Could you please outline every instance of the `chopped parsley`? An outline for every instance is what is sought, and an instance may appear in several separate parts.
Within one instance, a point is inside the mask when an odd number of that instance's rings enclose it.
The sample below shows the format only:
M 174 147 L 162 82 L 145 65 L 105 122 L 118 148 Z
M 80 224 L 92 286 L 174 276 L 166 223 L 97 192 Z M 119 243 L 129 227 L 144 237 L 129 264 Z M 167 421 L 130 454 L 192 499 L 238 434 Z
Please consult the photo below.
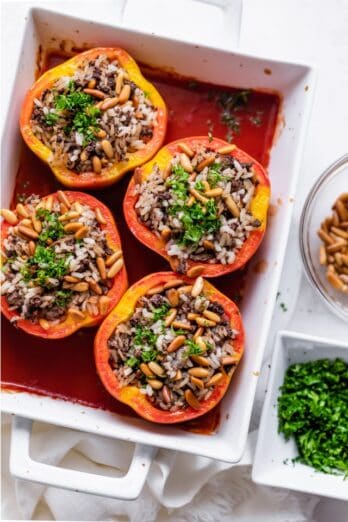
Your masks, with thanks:
M 60 118 L 58 114 L 54 112 L 50 112 L 44 116 L 44 120 L 46 125 L 50 126 L 54 126 Z
M 233 134 L 238 134 L 240 131 L 240 119 L 237 113 L 244 107 L 247 105 L 249 98 L 250 90 L 245 89 L 240 91 L 230 92 L 223 92 L 219 95 L 217 100 L 217 104 L 221 109 L 220 119 L 222 123 L 226 125 L 228 129 L 226 138 L 228 142 L 232 141 Z
M 285 303 L 283 302 L 281 303 L 280 304 L 280 308 L 281 308 L 283 312 L 286 312 L 288 309 Z
M 59 215 L 55 213 L 49 211 L 41 208 L 36 211 L 36 216 L 43 221 L 42 231 L 39 236 L 39 242 L 46 244 L 48 239 L 55 241 L 60 238 L 64 236 L 64 227 L 62 223 L 58 219 Z
M 55 302 L 59 308 L 60 307 L 65 308 L 68 303 L 71 299 L 72 295 L 72 291 L 63 289 L 55 292 Z
M 139 359 L 133 356 L 129 358 L 128 358 L 126 362 L 126 365 L 132 368 L 136 368 L 140 363 Z
M 172 172 L 170 177 L 168 181 L 167 180 L 167 185 L 172 191 L 178 200 L 185 200 L 188 195 L 188 185 L 189 175 L 184 169 L 181 165 L 176 165 L 172 167 Z
M 38 285 L 44 287 L 51 287 L 49 279 L 61 279 L 68 271 L 68 256 L 58 257 L 53 249 L 45 247 L 41 245 L 37 245 L 34 255 L 27 260 L 21 271 L 25 282 L 33 281 Z
M 213 163 L 209 168 L 207 176 L 207 180 L 209 184 L 212 188 L 216 187 L 217 184 L 224 179 L 224 176 L 220 173 L 221 167 L 222 166 L 218 163 Z
M 194 188 L 199 191 L 204 191 L 205 188 L 203 182 L 200 180 L 199 180 L 195 183 Z
M 308 465 L 324 473 L 341 474 L 348 478 L 348 364 L 340 359 L 331 360 L 327 358 L 303 363 L 293 364 L 287 370 L 278 401 L 278 431 L 284 434 L 286 441 L 293 436 L 296 442 L 299 454 L 293 461 Z
M 165 303 L 159 307 L 154 309 L 153 312 L 153 318 L 154 322 L 155 322 L 164 318 L 167 314 L 170 308 L 170 306 L 166 303 Z
M 187 358 L 193 355 L 200 355 L 204 352 L 203 351 L 199 346 L 197 343 L 190 339 L 188 339 L 189 340 L 186 340 L 185 344 L 188 348 L 185 352 L 184 351 L 183 358 Z
M 147 362 L 154 361 L 156 358 L 158 353 L 157 351 L 152 349 L 153 350 L 146 350 L 142 351 L 141 356 L 143 362 Z
M 136 331 L 134 339 L 134 344 L 138 346 L 146 345 L 150 346 L 154 346 L 157 340 L 157 337 L 151 329 L 146 327 L 141 326 L 137 325 L 139 326 L 136 326 Z
M 66 94 L 57 94 L 54 101 L 56 111 L 58 111 L 58 118 L 61 113 L 69 122 L 64 128 L 65 135 L 68 135 L 72 132 L 79 132 L 83 137 L 83 146 L 85 146 L 92 141 L 95 140 L 95 132 L 99 131 L 97 118 L 100 116 L 101 112 L 94 104 L 94 98 L 90 95 L 76 89 L 75 83 L 71 81 L 68 86 Z

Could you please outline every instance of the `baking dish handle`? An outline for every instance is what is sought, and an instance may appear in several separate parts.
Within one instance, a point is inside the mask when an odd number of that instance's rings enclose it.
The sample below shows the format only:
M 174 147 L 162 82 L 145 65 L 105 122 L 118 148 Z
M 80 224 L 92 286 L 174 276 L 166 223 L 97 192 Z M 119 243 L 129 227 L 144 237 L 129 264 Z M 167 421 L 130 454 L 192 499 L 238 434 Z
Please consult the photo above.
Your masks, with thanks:
M 125 475 L 121 477 L 108 477 L 54 466 L 35 461 L 30 456 L 30 440 L 32 429 L 32 420 L 14 415 L 12 426 L 10 457 L 10 472 L 15 477 L 56 487 L 92 494 L 127 500 L 136 499 L 140 494 L 158 448 L 140 444 L 136 444 L 130 467 Z

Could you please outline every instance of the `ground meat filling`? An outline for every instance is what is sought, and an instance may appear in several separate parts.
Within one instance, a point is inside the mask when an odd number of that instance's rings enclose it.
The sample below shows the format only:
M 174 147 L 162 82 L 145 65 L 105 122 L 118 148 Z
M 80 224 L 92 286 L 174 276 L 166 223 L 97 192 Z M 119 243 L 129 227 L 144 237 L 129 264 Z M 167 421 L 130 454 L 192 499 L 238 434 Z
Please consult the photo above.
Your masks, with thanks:
M 78 320 L 84 319 L 87 314 L 95 316 L 102 312 L 111 300 L 107 295 L 113 283 L 114 274 L 110 277 L 111 266 L 109 260 L 114 261 L 117 257 L 119 265 L 123 264 L 121 251 L 115 252 L 108 247 L 105 233 L 101 228 L 101 223 L 105 221 L 101 213 L 84 204 L 69 201 L 64 193 L 60 191 L 61 201 L 53 201 L 52 196 L 43 201 L 39 196 L 32 196 L 22 204 L 17 204 L 17 211 L 5 211 L 15 226 L 10 226 L 8 235 L 3 242 L 3 255 L 5 260 L 1 275 L 1 294 L 6 296 L 10 310 L 17 312 L 12 321 L 26 319 L 39 324 L 44 328 L 58 324 L 66 319 L 67 314 L 71 314 Z
M 138 184 L 137 191 L 139 195 L 136 207 L 138 218 L 151 230 L 166 241 L 166 249 L 169 255 L 178 258 L 180 268 L 185 271 L 187 259 L 209 263 L 232 264 L 235 260 L 238 252 L 251 232 L 261 226 L 260 221 L 254 218 L 250 211 L 250 205 L 258 182 L 253 172 L 252 163 L 242 163 L 228 154 L 217 153 L 204 147 L 198 147 L 193 151 L 184 144 L 183 149 L 187 152 L 177 153 L 173 158 L 168 168 L 161 170 L 156 164 L 146 181 Z
M 59 78 L 51 89 L 46 89 L 39 98 L 34 99 L 35 107 L 32 114 L 31 125 L 35 136 L 53 151 L 57 165 L 63 162 L 66 167 L 78 174 L 82 172 L 94 171 L 97 175 L 117 162 L 128 159 L 128 155 L 143 148 L 153 135 L 153 129 L 157 122 L 157 111 L 149 99 L 148 94 L 131 81 L 126 70 L 121 67 L 117 60 L 110 60 L 106 55 L 100 55 L 97 59 L 85 61 L 73 76 Z
M 155 407 L 173 412 L 184 409 L 189 405 L 196 409 L 200 408 L 200 402 L 208 399 L 216 385 L 220 382 L 224 375 L 232 370 L 240 358 L 234 351 L 233 341 L 239 333 L 232 329 L 221 305 L 208 299 L 202 291 L 195 291 L 203 279 L 198 277 L 194 286 L 182 284 L 174 288 L 176 283 L 170 282 L 154 294 L 150 291 L 138 300 L 131 318 L 125 322 L 118 325 L 108 341 L 110 356 L 109 363 L 122 386 L 136 385 Z

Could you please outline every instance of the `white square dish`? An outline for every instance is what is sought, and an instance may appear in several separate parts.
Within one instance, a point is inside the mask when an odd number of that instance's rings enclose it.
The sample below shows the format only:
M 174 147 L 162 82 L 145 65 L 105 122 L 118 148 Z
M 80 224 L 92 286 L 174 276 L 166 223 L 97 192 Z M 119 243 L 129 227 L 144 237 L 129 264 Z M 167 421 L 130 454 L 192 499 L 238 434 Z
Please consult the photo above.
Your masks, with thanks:
M 291 219 L 293 202 L 305 132 L 314 91 L 315 77 L 313 70 L 306 65 L 283 62 L 200 46 L 74 18 L 40 9 L 33 9 L 28 18 L 15 84 L 10 102 L 11 108 L 5 125 L 6 131 L 3 137 L 3 172 L 2 183 L 3 205 L 7 206 L 12 196 L 18 162 L 18 148 L 21 142 L 18 126 L 18 116 L 23 98 L 34 79 L 38 49 L 54 48 L 64 39 L 73 40 L 77 46 L 104 46 L 111 45 L 123 47 L 138 61 L 158 68 L 165 67 L 181 75 L 216 84 L 241 88 L 277 91 L 282 98 L 281 123 L 271 151 L 269 169 L 272 185 L 273 201 L 279 201 L 277 215 L 272 219 L 264 243 L 252 262 L 242 306 L 242 312 L 247 338 L 243 361 L 221 406 L 219 432 L 210 436 L 184 431 L 172 426 L 150 424 L 139 418 L 131 418 L 69 402 L 31 394 L 2 392 L 4 410 L 25 417 L 96 433 L 115 438 L 197 454 L 233 463 L 240 460 L 244 450 L 254 396 L 275 300 Z M 261 274 L 251 268 L 261 261 L 266 268 Z
M 278 333 L 273 355 L 266 396 L 263 408 L 252 472 L 252 478 L 254 482 L 270 486 L 287 488 L 308 493 L 348 500 L 348 482 L 340 475 L 326 474 L 315 470 L 311 467 L 298 463 L 292 464 L 290 460 L 299 455 L 293 438 L 286 442 L 282 434 L 278 433 L 277 399 L 279 395 L 279 388 L 283 383 L 285 373 L 290 364 L 325 358 L 333 359 L 340 358 L 348 363 L 348 344 L 291 332 L 282 331 Z

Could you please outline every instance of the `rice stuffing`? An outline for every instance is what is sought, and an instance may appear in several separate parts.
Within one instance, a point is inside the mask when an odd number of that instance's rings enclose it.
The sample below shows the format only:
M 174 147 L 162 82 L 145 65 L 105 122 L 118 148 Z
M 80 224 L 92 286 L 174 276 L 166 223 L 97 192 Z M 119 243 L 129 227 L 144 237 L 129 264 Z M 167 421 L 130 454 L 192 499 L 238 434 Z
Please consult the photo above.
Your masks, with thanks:
M 239 332 L 231 328 L 229 320 L 222 306 L 217 302 L 209 299 L 202 290 L 197 296 L 190 285 L 175 281 L 169 283 L 155 293 L 149 292 L 138 300 L 131 316 L 127 321 L 119 324 L 108 340 L 110 366 L 122 386 L 135 385 L 156 408 L 173 412 L 184 409 L 190 406 L 198 410 L 201 401 L 207 400 L 226 374 L 232 372 L 239 360 L 239 355 L 234 351 L 233 342 Z
M 140 150 L 152 139 L 154 128 L 157 124 L 157 111 L 149 99 L 148 93 L 139 88 L 129 77 L 127 72 L 116 59 L 111 59 L 104 55 L 100 55 L 94 60 L 87 60 L 78 68 L 73 76 L 60 77 L 51 88 L 44 90 L 39 98 L 35 98 L 31 121 L 31 126 L 35 136 L 54 152 L 53 163 L 62 164 L 77 174 L 93 171 L 98 174 L 109 168 L 116 162 L 127 161 L 129 154 Z
M 261 227 L 261 222 L 253 217 L 250 207 L 258 182 L 252 168 L 252 163 L 242 163 L 229 154 L 222 154 L 203 146 L 198 146 L 190 151 L 190 156 L 184 152 L 175 154 L 167 168 L 161 169 L 155 164 L 150 174 L 145 180 L 138 183 L 136 188 L 138 195 L 136 210 L 138 219 L 159 237 L 165 240 L 167 253 L 179 260 L 178 272 L 185 272 L 188 260 L 209 263 L 231 264 L 235 261 L 237 254 L 252 231 Z
M 52 195 L 44 200 L 35 195 L 30 196 L 25 202 L 17 205 L 16 211 L 2 211 L 5 218 L 13 222 L 13 226 L 9 227 L 7 236 L 3 241 L 3 252 L 4 262 L 1 274 L 1 294 L 5 296 L 10 310 L 16 312 L 15 320 L 24 319 L 40 324 L 45 329 L 64 321 L 69 313 L 79 320 L 84 319 L 86 315 L 96 316 L 104 312 L 111 300 L 107 295 L 114 282 L 114 274 L 111 278 L 108 260 L 118 258 L 119 266 L 123 263 L 121 250 L 117 252 L 109 247 L 105 233 L 100 224 L 104 219 L 99 210 L 95 210 L 86 204 L 77 202 L 69 203 L 64 192 L 59 192 L 64 202 L 54 201 Z M 66 206 L 67 201 L 71 207 Z

